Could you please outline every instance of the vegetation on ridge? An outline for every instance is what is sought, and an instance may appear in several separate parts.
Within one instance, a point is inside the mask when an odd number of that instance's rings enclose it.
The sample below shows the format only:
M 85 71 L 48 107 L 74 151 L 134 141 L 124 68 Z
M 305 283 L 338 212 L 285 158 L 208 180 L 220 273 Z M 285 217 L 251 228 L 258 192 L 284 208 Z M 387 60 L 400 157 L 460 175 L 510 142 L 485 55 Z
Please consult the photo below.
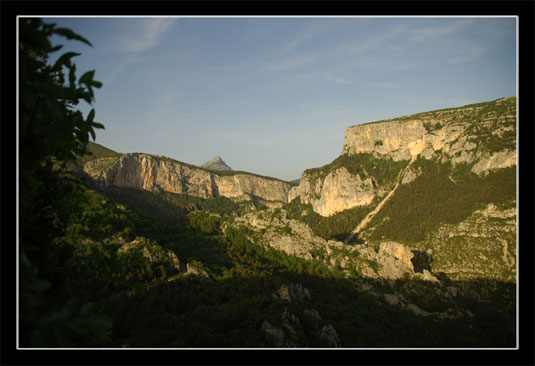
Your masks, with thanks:
M 260 329 L 266 317 L 278 318 L 287 308 L 300 315 L 307 308 L 316 309 L 321 315 L 321 324 L 334 324 L 343 347 L 430 347 L 512 346 L 514 340 L 491 307 L 461 296 L 447 300 L 437 298 L 434 288 L 424 283 L 411 283 L 400 280 L 391 287 L 363 278 L 357 279 L 387 293 L 395 294 L 394 289 L 408 287 L 421 294 L 410 300 L 425 311 L 446 311 L 449 306 L 463 306 L 476 313 L 477 317 L 462 316 L 457 319 L 429 319 L 400 308 L 355 287 L 355 280 L 343 279 L 337 271 L 329 271 L 320 261 L 300 259 L 271 248 L 261 246 L 247 239 L 247 228 L 222 230 L 226 218 L 197 211 L 181 218 L 163 219 L 140 214 L 121 207 L 98 194 L 76 190 L 55 206 L 59 216 L 57 222 L 66 225 L 65 234 L 57 241 L 45 273 L 53 279 L 54 293 L 47 296 L 58 302 L 71 296 L 84 297 L 114 320 L 110 340 L 99 345 L 110 347 L 272 347 L 272 342 Z M 271 295 L 283 284 L 290 281 L 301 284 L 311 291 L 311 303 L 292 303 L 286 305 Z M 298 316 L 303 325 L 303 346 L 319 347 L 326 346 L 315 335 L 312 321 L 303 314 Z M 176 268 L 169 256 L 169 252 L 175 253 L 181 263 L 187 263 L 189 269 L 196 268 L 206 275 L 189 275 Z M 73 204 L 78 214 L 64 220 L 62 215 L 73 211 Z M 78 345 L 86 345 L 81 338 Z
M 488 175 L 480 177 L 470 171 L 471 166 L 467 164 L 458 164 L 455 168 L 438 162 L 419 158 L 412 166 L 416 169 L 421 168 L 421 175 L 408 184 L 401 185 L 390 200 L 383 207 L 374 218 L 370 226 L 375 225 L 374 231 L 368 237 L 373 240 L 388 239 L 406 243 L 424 240 L 427 233 L 437 229 L 441 223 L 458 223 L 465 219 L 477 209 L 483 209 L 489 202 L 505 207 L 516 200 L 516 167 L 512 167 L 490 172 Z
M 121 154 L 105 147 L 102 145 L 89 141 L 86 147 L 86 154 L 77 156 L 76 162 L 79 166 L 83 167 L 88 161 L 103 158 L 117 157 L 121 156 Z
M 433 128 L 433 124 L 437 119 L 441 119 L 441 125 L 465 121 L 470 122 L 476 122 L 480 120 L 484 113 L 491 111 L 502 114 L 507 111 L 513 111 L 516 116 L 516 97 L 509 97 L 507 98 L 501 98 L 493 101 L 471 104 L 458 107 L 454 107 L 441 109 L 388 119 L 363 123 L 349 127 L 347 128 L 372 124 L 395 121 L 421 120 L 428 124 L 428 132 L 432 132 Z
M 353 155 L 342 154 L 330 163 L 318 168 L 312 168 L 304 171 L 304 175 L 308 175 L 312 181 L 322 180 L 331 172 L 341 168 L 346 168 L 351 175 L 360 175 L 361 179 L 365 179 L 365 177 L 372 177 L 376 181 L 376 185 L 383 186 L 394 183 L 399 173 L 409 162 L 405 160 L 395 161 L 391 158 L 377 158 L 369 153 L 362 153 Z

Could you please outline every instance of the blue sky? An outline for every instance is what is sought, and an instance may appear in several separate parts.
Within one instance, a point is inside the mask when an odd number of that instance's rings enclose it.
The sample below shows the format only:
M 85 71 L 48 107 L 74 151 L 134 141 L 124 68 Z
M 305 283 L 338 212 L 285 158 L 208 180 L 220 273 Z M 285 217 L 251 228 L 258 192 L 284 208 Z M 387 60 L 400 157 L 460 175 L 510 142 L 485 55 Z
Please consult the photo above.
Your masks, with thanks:
M 516 18 L 419 17 L 366 18 L 344 17 L 303 17 L 297 18 L 235 17 L 125 18 L 43 18 L 75 31 L 89 40 L 95 47 L 54 37 L 52 43 L 65 45 L 58 55 L 68 50 L 80 51 L 82 55 L 74 58 L 79 76 L 85 71 L 96 69 L 95 79 L 104 82 L 103 87 L 96 91 L 96 120 L 104 124 L 106 129 L 97 131 L 96 142 L 119 152 L 141 152 L 165 155 L 178 160 L 199 165 L 218 155 L 235 170 L 243 170 L 287 180 L 299 178 L 303 170 L 329 163 L 339 155 L 342 149 L 345 129 L 352 125 L 443 108 L 463 105 L 516 95 Z M 79 108 L 86 114 L 91 108 L 83 102 Z

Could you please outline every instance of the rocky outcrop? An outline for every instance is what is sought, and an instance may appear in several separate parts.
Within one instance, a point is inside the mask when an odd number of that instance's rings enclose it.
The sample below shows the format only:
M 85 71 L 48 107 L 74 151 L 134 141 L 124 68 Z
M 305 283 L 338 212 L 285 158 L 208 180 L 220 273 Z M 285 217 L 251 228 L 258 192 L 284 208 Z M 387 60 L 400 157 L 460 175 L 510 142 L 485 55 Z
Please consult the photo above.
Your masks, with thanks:
M 261 332 L 265 333 L 268 339 L 272 341 L 275 347 L 280 348 L 293 348 L 298 347 L 299 339 L 297 339 L 295 328 L 289 322 L 287 318 L 281 317 L 283 321 L 282 324 L 273 324 L 266 319 L 263 323 L 261 328 Z
M 340 342 L 336 331 L 333 325 L 330 324 L 328 325 L 323 326 L 320 332 L 320 339 L 322 339 L 328 347 L 333 348 L 337 348 L 341 347 L 341 343 Z
M 414 272 L 414 267 L 412 261 L 411 261 L 414 256 L 411 250 L 407 247 L 399 243 L 393 242 L 382 242 L 380 245 L 379 253 L 386 254 L 395 258 L 399 260 L 403 263 L 410 269 Z
M 515 281 L 517 272 L 517 242 L 516 237 L 517 225 L 516 208 L 500 209 L 493 204 L 488 204 L 486 208 L 476 211 L 468 218 L 457 224 L 444 224 L 435 232 L 430 233 L 426 239 L 426 245 L 433 248 L 433 260 L 431 264 L 432 271 L 437 273 L 442 272 L 452 279 L 459 280 L 468 280 L 480 278 L 493 279 L 503 281 Z
M 288 283 L 290 284 L 285 284 L 280 287 L 277 292 L 276 297 L 280 298 L 280 299 L 291 303 L 293 301 L 299 301 L 310 300 L 310 291 L 306 288 L 300 284 Z
M 425 137 L 427 132 L 421 120 L 409 120 L 405 121 L 395 120 L 378 123 L 368 124 L 353 126 L 346 129 L 343 152 L 347 154 L 372 153 L 377 156 L 381 156 L 388 155 L 396 161 L 403 160 L 410 160 L 412 156 L 420 154 L 425 148 L 427 144 Z
M 423 272 L 421 278 L 425 281 L 432 282 L 440 284 L 440 281 L 434 276 L 426 269 L 423 269 Z
M 117 249 L 117 253 L 120 255 L 138 250 L 141 252 L 143 257 L 150 263 L 155 263 L 160 264 L 165 263 L 170 268 L 177 271 L 179 270 L 181 264 L 175 253 L 173 251 L 164 249 L 150 240 L 143 237 L 136 237 L 132 242 L 123 242 L 121 246 Z
M 210 198 L 218 196 L 222 196 L 234 199 L 245 200 L 257 199 L 269 202 L 286 202 L 291 185 L 279 180 L 245 173 L 219 174 L 191 165 L 163 157 L 146 154 L 125 154 L 117 157 L 98 159 L 87 162 L 83 169 L 97 184 L 104 187 L 112 185 L 137 188 L 153 191 L 165 191 L 175 193 L 187 194 L 203 198 Z
M 391 280 L 412 278 L 415 274 L 413 265 L 411 260 L 414 256 L 413 252 L 407 247 L 402 244 L 394 242 L 382 242 L 377 253 L 373 248 L 365 246 L 356 247 L 360 257 L 364 258 L 373 263 L 376 263 L 374 271 L 366 270 L 366 276 L 372 278 L 379 278 Z
M 491 170 L 505 168 L 517 165 L 517 155 L 516 150 L 505 150 L 492 154 L 486 154 L 472 167 L 471 171 L 477 174 L 484 174 Z
M 260 330 L 273 345 L 278 348 L 297 348 L 310 347 L 311 343 L 320 343 L 319 347 L 334 348 L 342 347 L 336 331 L 332 324 L 326 324 L 316 309 L 292 310 L 285 306 L 280 316 L 272 316 L 264 320 Z M 296 300 L 307 303 L 311 300 L 310 291 L 299 283 L 289 283 L 281 286 L 273 295 L 281 301 L 290 303 Z M 307 329 L 304 327 L 302 319 L 306 317 L 309 320 Z
M 312 255 L 310 253 L 313 249 L 322 248 L 326 245 L 326 241 L 320 237 L 315 236 L 309 226 L 302 222 L 288 218 L 288 214 L 285 210 L 275 209 L 269 209 L 256 212 L 252 212 L 235 219 L 232 225 L 235 229 L 245 225 L 256 233 L 255 237 L 250 239 L 259 244 L 280 250 L 290 255 L 306 259 L 311 259 Z
M 289 219 L 286 210 L 272 209 L 249 213 L 235 219 L 231 225 L 235 229 L 245 226 L 253 233 L 248 236 L 251 241 L 264 246 L 280 250 L 290 255 L 313 261 L 315 252 L 322 252 L 320 259 L 326 267 L 332 270 L 340 268 L 343 274 L 347 275 L 353 271 L 364 277 L 373 278 L 396 279 L 411 278 L 415 275 L 414 266 L 412 260 L 414 253 L 405 245 L 391 241 L 382 242 L 377 251 L 370 245 L 347 245 L 341 242 L 332 240 L 326 240 L 314 235 L 311 229 L 305 224 L 297 220 Z M 282 293 L 277 295 L 282 299 L 290 301 L 308 296 L 298 287 L 282 287 Z
M 313 188 L 309 176 L 303 176 L 300 185 L 292 189 L 289 194 L 289 201 L 301 195 L 303 203 L 311 203 L 314 211 L 325 217 L 352 207 L 369 205 L 374 199 L 376 192 L 373 180 L 369 177 L 365 177 L 361 178 L 358 174 L 354 176 L 350 174 L 346 168 L 343 167 L 329 173 L 324 180 L 317 180 Z M 313 191 L 312 195 L 306 193 Z

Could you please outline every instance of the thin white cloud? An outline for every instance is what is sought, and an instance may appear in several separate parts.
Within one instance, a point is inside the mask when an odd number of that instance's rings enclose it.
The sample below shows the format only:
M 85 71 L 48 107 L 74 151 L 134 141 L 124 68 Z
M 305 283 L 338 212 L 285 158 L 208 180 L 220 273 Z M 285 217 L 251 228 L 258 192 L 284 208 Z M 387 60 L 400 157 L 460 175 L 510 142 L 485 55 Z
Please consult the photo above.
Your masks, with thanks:
M 325 56 L 325 52 L 318 52 L 311 54 L 303 54 L 299 52 L 299 48 L 303 45 L 315 41 L 315 39 L 324 34 L 337 25 L 333 22 L 323 23 L 314 22 L 307 25 L 298 31 L 276 50 L 274 50 L 274 57 L 266 64 L 264 64 L 263 70 L 268 71 L 284 71 L 299 68 L 316 62 Z
M 380 47 L 393 38 L 398 37 L 401 33 L 405 31 L 407 27 L 404 25 L 398 25 L 391 28 L 371 38 L 357 41 L 358 42 L 351 41 L 351 44 L 343 44 L 338 46 L 342 49 L 350 53 L 354 53 L 361 54 L 376 49 Z
M 165 33 L 169 31 L 174 23 L 178 19 L 172 18 L 158 18 L 154 19 L 146 19 L 142 21 L 138 30 L 129 35 L 127 38 L 122 40 L 122 47 L 125 52 L 136 53 L 145 51 L 157 45 L 162 40 Z
M 333 27 L 334 23 L 321 23 L 315 22 L 310 25 L 306 27 L 299 32 L 292 38 L 287 42 L 282 51 L 281 55 L 286 55 L 294 50 L 304 43 L 308 41 L 313 40 L 317 37 L 325 33 Z
M 379 33 L 370 38 L 358 40 L 357 42 L 353 41 L 349 44 L 343 46 L 347 52 L 357 54 L 363 54 L 386 46 L 394 48 L 400 49 L 409 45 L 413 45 L 427 40 L 452 34 L 468 27 L 473 24 L 473 19 L 460 19 L 449 24 L 437 23 L 432 25 L 422 26 L 418 24 L 406 23 L 397 24 L 385 29 L 382 33 Z M 396 40 L 395 44 L 391 43 Z
M 335 77 L 333 78 L 327 78 L 327 80 L 333 82 L 337 84 L 352 84 L 352 82 L 344 78 L 340 77 Z
M 315 62 L 319 57 L 312 55 L 303 55 L 301 56 L 295 56 L 289 57 L 279 60 L 273 61 L 266 65 L 265 69 L 268 71 L 286 71 L 292 69 L 299 68 L 311 63 Z
M 460 19 L 456 21 L 448 24 L 438 23 L 435 25 L 424 27 L 415 27 L 407 30 L 407 41 L 411 43 L 415 43 L 424 41 L 438 37 L 442 37 L 459 31 L 468 27 L 474 23 L 474 19 Z
M 369 85 L 370 87 L 381 88 L 392 88 L 397 86 L 396 84 L 388 82 L 380 82 L 378 83 L 373 83 Z
M 471 61 L 477 58 L 487 52 L 487 48 L 483 47 L 476 47 L 472 49 L 468 52 L 468 53 L 462 56 L 458 57 L 448 60 L 449 64 L 457 64 Z

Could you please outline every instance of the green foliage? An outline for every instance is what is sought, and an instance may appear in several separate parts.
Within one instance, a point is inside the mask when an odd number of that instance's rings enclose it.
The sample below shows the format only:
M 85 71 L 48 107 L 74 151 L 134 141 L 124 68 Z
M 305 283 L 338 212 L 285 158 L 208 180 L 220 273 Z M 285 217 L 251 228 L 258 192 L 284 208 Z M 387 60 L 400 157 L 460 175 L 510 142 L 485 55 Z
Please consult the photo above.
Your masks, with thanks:
M 311 275 L 324 276 L 333 276 L 334 274 L 328 271 L 322 262 L 314 260 L 307 260 L 286 254 L 285 252 L 274 249 L 270 247 L 265 247 L 251 242 L 248 238 L 251 234 L 244 226 L 237 230 L 233 229 L 228 229 L 225 236 L 226 243 L 230 245 L 231 252 L 240 260 L 245 260 L 247 264 L 262 268 L 267 265 L 271 270 L 276 269 L 280 271 L 288 271 L 300 273 L 307 273 Z M 252 256 L 251 260 L 255 258 L 252 262 L 246 257 Z
M 76 81 L 76 65 L 70 60 L 79 54 L 68 52 L 59 57 L 53 66 L 48 64 L 49 54 L 58 50 L 61 46 L 52 47 L 48 38 L 54 34 L 81 41 L 90 45 L 84 38 L 64 28 L 56 28 L 54 24 L 45 24 L 40 19 L 30 18 L 20 18 L 19 65 L 19 89 L 20 113 L 19 128 L 21 140 L 20 159 L 21 167 L 33 167 L 45 158 L 52 156 L 60 160 L 73 160 L 76 154 L 83 154 L 89 135 L 95 139 L 94 128 L 104 128 L 103 125 L 94 121 L 94 108 L 84 120 L 81 112 L 74 109 L 81 99 L 90 104 L 94 101 L 93 88 L 100 88 L 103 84 L 93 79 L 94 70 L 86 73 Z M 64 67 L 69 71 L 68 84 L 63 71 Z
M 199 212 L 195 212 L 189 215 L 188 215 L 190 227 L 200 230 L 202 233 L 209 234 L 221 233 L 220 226 L 223 220 L 220 216 L 216 215 L 212 215 L 206 212 L 201 211 Z
M 472 137 L 469 141 L 477 144 L 482 151 L 489 153 L 493 153 L 507 149 L 511 150 L 516 149 L 516 97 L 508 100 L 498 100 L 478 105 L 477 112 L 472 115 L 470 121 L 470 125 L 468 129 Z
M 74 299 L 70 299 L 59 311 L 52 312 L 37 320 L 31 336 L 31 344 L 46 348 L 57 347 L 63 347 L 98 346 L 109 341 L 111 332 L 112 322 L 110 317 L 101 313 L 96 313 L 93 307 L 93 303 L 86 303 L 80 306 Z
M 261 204 L 254 201 L 244 201 L 236 202 L 229 198 L 222 196 L 212 197 L 214 198 L 204 199 L 198 199 L 198 209 L 203 210 L 220 215 L 227 216 L 240 216 L 253 209 L 266 208 Z
M 420 317 L 406 310 L 389 305 L 367 293 L 358 291 L 351 280 L 342 278 L 337 270 L 328 270 L 323 261 L 326 254 L 321 248 L 315 251 L 313 260 L 305 260 L 252 242 L 253 232 L 245 227 L 234 229 L 227 226 L 222 234 L 227 218 L 204 212 L 196 212 L 174 219 L 157 218 L 122 209 L 100 195 L 80 191 L 72 196 L 87 195 L 78 199 L 77 210 L 81 212 L 68 221 L 62 248 L 73 246 L 73 251 L 67 253 L 62 270 L 68 279 L 56 280 L 56 299 L 68 298 L 67 294 L 76 294 L 95 304 L 113 319 L 113 327 L 107 341 L 94 339 L 91 344 L 136 347 L 254 347 L 271 345 L 260 330 L 265 319 L 278 319 L 286 308 L 297 314 L 302 325 L 298 330 L 302 344 L 312 347 L 324 346 L 317 333 L 323 324 L 333 324 L 344 347 L 384 347 L 503 346 L 511 343 L 511 338 L 491 309 L 485 309 L 478 303 L 464 298 L 458 300 L 476 314 L 476 318 L 443 319 Z M 311 302 L 285 304 L 271 295 L 283 284 L 289 282 L 300 283 L 311 291 Z M 424 283 L 418 287 L 419 295 L 409 299 L 426 311 L 443 311 L 449 304 Z M 125 244 L 118 238 L 95 240 L 90 237 L 100 237 L 96 226 L 108 226 L 117 232 L 129 226 L 136 239 L 125 251 L 119 249 Z M 170 249 L 184 262 L 208 272 L 208 277 L 175 274 L 166 253 Z M 322 319 L 318 325 L 302 311 L 311 308 L 318 310 Z M 90 230 L 70 230 L 79 221 L 85 221 Z M 101 220 L 87 220 L 86 212 L 101 212 Z M 335 248 L 333 255 L 348 256 L 350 251 Z M 402 289 L 408 286 L 405 280 L 394 287 Z M 424 339 L 416 329 L 426 329 Z M 164 266 L 166 277 L 161 274 L 160 265 Z M 45 288 L 36 283 L 35 289 Z
M 427 233 L 437 229 L 442 224 L 455 224 L 464 220 L 476 210 L 482 208 L 491 202 L 502 206 L 516 199 L 516 168 L 512 167 L 490 172 L 488 175 L 480 177 L 470 171 L 471 166 L 466 164 L 460 164 L 453 169 L 447 165 L 439 164 L 430 160 L 418 159 L 413 166 L 422 170 L 422 174 L 412 182 L 408 184 L 400 185 L 394 195 L 383 207 L 373 219 L 370 226 L 376 226 L 369 238 L 375 241 L 384 238 L 407 243 L 424 240 Z
M 206 199 L 185 194 L 180 194 L 164 191 L 156 192 L 152 192 L 142 189 L 127 187 L 109 186 L 101 189 L 101 193 L 135 211 L 143 213 L 150 216 L 167 219 L 171 219 L 183 216 L 193 211 L 205 211 L 225 216 L 240 216 L 252 210 L 265 207 L 259 203 L 252 201 L 244 201 L 236 202 L 226 197 L 220 196 Z
M 185 195 L 174 195 L 167 192 L 157 193 L 138 188 L 109 186 L 102 189 L 101 193 L 107 197 L 125 206 L 134 211 L 142 213 L 149 216 L 170 219 L 186 215 L 191 210 L 196 209 L 198 198 Z M 176 199 L 177 197 L 181 200 Z
M 431 133 L 436 130 L 440 128 L 441 126 L 441 124 L 439 123 L 434 123 L 427 121 L 423 123 L 424 128 L 425 128 L 428 133 Z
M 86 154 L 77 157 L 76 162 L 82 168 L 88 161 L 103 158 L 108 158 L 119 157 L 122 155 L 118 153 L 99 144 L 89 141 L 86 146 Z
M 56 201 L 52 208 L 55 216 L 53 222 L 55 226 L 60 227 L 65 231 L 65 236 L 76 239 L 81 236 L 96 240 L 100 240 L 109 236 L 117 230 L 120 225 L 121 221 L 126 221 L 126 216 L 117 211 L 116 205 L 100 195 L 89 194 L 80 190 L 76 190 L 69 195 Z
M 76 155 L 83 154 L 90 135 L 95 140 L 95 129 L 105 128 L 102 124 L 94 121 L 95 111 L 91 110 L 86 118 L 75 108 L 81 100 L 91 104 L 94 99 L 93 88 L 99 88 L 103 85 L 94 79 L 94 71 L 86 72 L 77 81 L 76 66 L 71 59 L 79 54 L 69 52 L 62 54 L 52 66 L 48 63 L 50 54 L 59 50 L 62 46 L 52 46 L 49 39 L 52 35 L 56 35 L 90 44 L 86 39 L 68 29 L 58 28 L 53 24 L 46 24 L 36 18 L 21 18 L 19 25 L 18 66 L 19 84 L 19 136 L 20 232 L 19 238 L 21 258 L 21 344 L 26 347 L 45 346 L 69 346 L 102 344 L 108 340 L 108 332 L 111 325 L 107 317 L 94 311 L 88 302 L 72 297 L 62 302 L 55 297 L 58 271 L 53 269 L 62 258 L 53 256 L 58 252 L 52 244 L 66 228 L 56 217 L 69 213 L 70 203 L 63 199 L 77 189 L 71 178 L 55 170 L 59 163 L 74 160 Z M 85 231 L 83 224 L 78 230 Z M 90 222 L 94 217 L 86 217 Z

